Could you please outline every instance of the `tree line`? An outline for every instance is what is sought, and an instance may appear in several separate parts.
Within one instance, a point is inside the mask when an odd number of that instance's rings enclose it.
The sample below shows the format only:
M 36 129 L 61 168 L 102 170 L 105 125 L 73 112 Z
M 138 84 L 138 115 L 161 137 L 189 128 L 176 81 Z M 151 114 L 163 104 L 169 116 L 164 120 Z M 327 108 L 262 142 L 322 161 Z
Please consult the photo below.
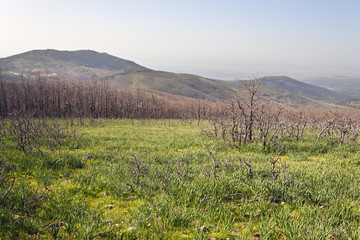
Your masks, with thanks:
M 74 82 L 59 78 L 49 79 L 46 75 L 40 74 L 34 79 L 23 77 L 18 81 L 12 81 L 7 79 L 0 73 L 0 116 L 3 118 L 8 117 L 11 112 L 32 113 L 34 117 L 71 118 L 77 117 L 84 118 L 106 118 L 155 119 L 209 119 L 222 114 L 223 108 L 223 104 L 204 100 L 197 100 L 178 96 L 178 97 L 147 91 L 143 89 L 129 90 L 113 88 L 109 83 L 94 80 L 90 82 Z

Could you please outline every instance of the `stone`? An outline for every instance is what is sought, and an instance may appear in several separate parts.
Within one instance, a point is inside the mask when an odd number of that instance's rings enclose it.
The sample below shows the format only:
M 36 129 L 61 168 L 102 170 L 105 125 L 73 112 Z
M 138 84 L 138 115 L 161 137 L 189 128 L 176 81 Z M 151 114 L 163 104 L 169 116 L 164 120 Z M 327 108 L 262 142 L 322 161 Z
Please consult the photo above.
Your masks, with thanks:
M 108 204 L 104 206 L 106 207 L 104 208 L 112 209 L 116 206 L 112 204 Z

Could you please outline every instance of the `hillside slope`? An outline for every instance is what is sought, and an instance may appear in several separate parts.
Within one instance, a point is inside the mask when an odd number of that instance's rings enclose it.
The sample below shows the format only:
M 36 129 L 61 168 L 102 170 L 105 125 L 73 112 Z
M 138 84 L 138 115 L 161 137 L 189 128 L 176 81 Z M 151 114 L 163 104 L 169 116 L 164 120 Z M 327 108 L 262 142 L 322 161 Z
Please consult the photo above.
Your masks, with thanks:
M 157 71 L 141 71 L 141 72 L 122 74 L 116 74 L 102 78 L 103 81 L 111 82 L 113 84 L 121 88 L 128 88 L 132 89 L 141 88 L 163 92 L 170 94 L 184 96 L 193 98 L 217 100 L 218 99 L 229 99 L 235 97 L 239 92 L 237 88 L 228 82 L 210 79 L 195 75 L 189 74 L 178 74 L 169 72 Z
M 0 59 L 0 65 L 3 71 L 10 78 L 14 79 L 19 78 L 21 72 L 26 76 L 37 76 L 39 70 L 50 76 L 57 76 L 64 77 L 72 81 L 76 81 L 80 80 L 87 81 L 94 79 L 105 82 L 110 83 L 115 87 L 131 89 L 142 88 L 148 90 L 157 92 L 200 99 L 219 100 L 230 100 L 236 98 L 242 98 L 246 96 L 246 92 L 241 86 L 242 81 L 230 82 L 205 78 L 200 76 L 189 74 L 182 74 L 159 71 L 154 71 L 139 65 L 131 61 L 122 59 L 105 53 L 99 53 L 91 50 L 69 51 L 47 50 L 36 50 Z M 315 106 L 324 105 L 317 100 L 339 99 L 339 96 L 327 89 L 303 83 L 287 77 L 268 77 L 261 91 L 261 98 L 265 101 L 271 101 L 297 107 L 302 106 Z
M 34 70 L 42 70 L 48 74 L 55 73 L 58 75 L 67 77 L 73 80 L 86 80 L 95 75 L 100 76 L 104 76 L 120 72 L 144 71 L 148 71 L 150 70 L 131 61 L 122 59 L 105 53 L 100 53 L 90 50 L 68 51 L 61 51 L 48 49 L 50 50 L 35 50 L 12 56 L 0 59 L 0 65 L 3 71 L 16 76 L 20 73 L 31 75 Z
M 189 74 L 179 74 L 168 72 L 156 71 L 146 72 L 138 71 L 140 72 L 133 73 L 117 74 L 103 78 L 100 80 L 113 84 L 118 87 L 122 88 L 133 89 L 141 88 L 154 91 L 164 92 L 169 94 L 201 99 L 220 100 L 224 100 L 241 99 L 247 96 L 246 90 L 242 86 L 242 81 L 234 82 L 230 82 L 205 78 L 200 76 Z M 309 106 L 324 107 L 324 104 L 303 96 L 269 87 L 263 86 L 259 92 L 259 96 L 263 101 L 279 103 L 295 107 Z
M 299 96 L 305 97 L 313 100 L 328 101 L 336 99 L 342 99 L 351 98 L 348 95 L 341 93 L 336 92 L 325 88 L 310 84 L 299 81 L 289 77 L 283 76 L 270 76 L 265 78 L 264 85 L 266 87 L 284 92 L 295 94 Z M 243 81 L 235 81 L 234 84 L 241 85 Z

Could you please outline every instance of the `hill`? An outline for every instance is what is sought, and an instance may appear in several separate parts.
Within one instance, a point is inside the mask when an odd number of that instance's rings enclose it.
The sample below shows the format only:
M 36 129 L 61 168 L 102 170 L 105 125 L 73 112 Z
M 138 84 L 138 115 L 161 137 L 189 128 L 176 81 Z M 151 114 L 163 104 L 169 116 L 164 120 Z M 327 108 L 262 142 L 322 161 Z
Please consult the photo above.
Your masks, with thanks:
M 35 50 L 12 56 L 0 59 L 0 65 L 3 71 L 14 76 L 18 75 L 21 73 L 28 75 L 41 70 L 48 74 L 54 73 L 58 75 L 66 77 L 72 80 L 85 80 L 90 78 L 95 75 L 100 76 L 106 76 L 112 74 L 121 72 L 146 71 L 150 71 L 150 70 L 131 61 L 123 59 L 104 53 L 100 53 L 90 50 L 68 51 L 61 51 L 49 49 L 47 50 Z
M 324 101 L 328 101 L 338 99 L 349 99 L 352 97 L 344 93 L 341 93 L 334 91 L 321 87 L 314 85 L 302 82 L 289 77 L 283 76 L 270 76 L 265 78 L 264 85 L 266 87 L 284 92 L 290 93 L 305 97 L 314 100 Z M 244 81 L 236 81 L 235 84 L 240 84 Z
M 160 71 L 154 71 L 130 61 L 115 57 L 108 54 L 89 50 L 71 51 L 50 50 L 35 50 L 12 56 L 0 59 L 0 65 L 4 73 L 13 79 L 18 78 L 21 73 L 27 76 L 36 75 L 40 69 L 50 76 L 56 75 L 61 77 L 65 77 L 71 80 L 85 80 L 96 79 L 114 84 L 116 87 L 133 89 L 138 88 L 145 88 L 149 90 L 164 92 L 170 94 L 202 99 L 228 99 L 233 97 L 237 94 L 237 90 L 230 84 L 224 81 L 209 79 L 194 75 L 188 74 L 178 74 Z
M 340 93 L 341 94 L 345 94 L 355 99 L 360 99 L 360 78 L 349 77 L 343 76 L 335 76 L 333 77 L 315 77 L 302 80 L 304 82 L 317 85 L 328 89 L 334 92 Z
M 133 89 L 141 88 L 163 92 L 174 95 L 177 95 L 200 99 L 221 100 L 230 100 L 236 98 L 244 98 L 247 94 L 242 87 L 243 81 L 232 82 L 210 79 L 195 75 L 189 74 L 178 74 L 169 72 L 157 71 L 152 71 L 144 72 L 140 71 L 140 72 L 133 73 L 117 74 L 103 78 L 102 81 L 106 81 L 113 84 L 118 87 L 122 88 Z M 308 106 L 319 106 L 324 107 L 323 103 L 315 101 L 309 98 L 289 92 L 280 90 L 266 86 L 263 86 L 260 91 L 261 99 L 268 102 L 275 102 L 295 107 Z
M 242 81 L 230 82 L 206 78 L 200 76 L 189 74 L 184 74 L 150 70 L 131 61 L 119 58 L 105 53 L 101 53 L 89 50 L 71 51 L 45 50 L 36 50 L 0 59 L 0 65 L 4 73 L 11 78 L 19 78 L 20 72 L 27 76 L 36 76 L 40 70 L 51 76 L 57 76 L 64 77 L 72 81 L 77 81 L 82 80 L 87 81 L 94 79 L 110 83 L 116 87 L 130 89 L 143 88 L 148 90 L 157 92 L 200 99 L 219 100 L 228 100 L 242 97 L 247 95 L 241 85 Z M 266 101 L 273 101 L 297 107 L 302 106 L 325 106 L 318 100 L 326 101 L 345 98 L 345 96 L 324 88 L 304 83 L 288 77 L 267 77 L 264 86 L 261 91 L 261 98 Z
M 218 99 L 229 99 L 234 97 L 238 94 L 239 90 L 229 82 L 205 78 L 200 76 L 189 74 L 182 74 L 160 71 L 142 71 L 123 74 L 122 73 L 109 76 L 102 78 L 102 80 L 110 82 L 116 86 L 122 88 L 128 88 L 132 89 L 141 88 L 168 93 L 169 94 L 184 96 L 193 98 L 217 100 Z

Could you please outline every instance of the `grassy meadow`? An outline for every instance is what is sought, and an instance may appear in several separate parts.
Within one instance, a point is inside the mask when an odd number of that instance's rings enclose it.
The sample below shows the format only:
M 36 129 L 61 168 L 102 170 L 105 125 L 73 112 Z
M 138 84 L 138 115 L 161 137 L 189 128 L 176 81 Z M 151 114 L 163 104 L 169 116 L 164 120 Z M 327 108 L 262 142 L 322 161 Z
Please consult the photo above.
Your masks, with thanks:
M 282 146 L 276 145 L 264 151 L 260 143 L 254 142 L 238 149 L 219 139 L 211 139 L 201 132 L 209 126 L 205 121 L 200 124 L 174 120 L 83 120 L 84 122 L 67 130 L 53 139 L 42 137 L 24 152 L 17 143 L 16 134 L 7 133 L 9 122 L 5 121 L 2 126 L 3 132 L 0 142 L 0 239 L 240 239 L 358 239 L 360 235 L 360 141 L 341 145 L 329 139 L 316 140 L 316 134 L 307 133 L 299 142 L 283 140 L 283 151 L 278 155 Z M 69 120 L 57 120 L 61 126 L 69 126 Z

